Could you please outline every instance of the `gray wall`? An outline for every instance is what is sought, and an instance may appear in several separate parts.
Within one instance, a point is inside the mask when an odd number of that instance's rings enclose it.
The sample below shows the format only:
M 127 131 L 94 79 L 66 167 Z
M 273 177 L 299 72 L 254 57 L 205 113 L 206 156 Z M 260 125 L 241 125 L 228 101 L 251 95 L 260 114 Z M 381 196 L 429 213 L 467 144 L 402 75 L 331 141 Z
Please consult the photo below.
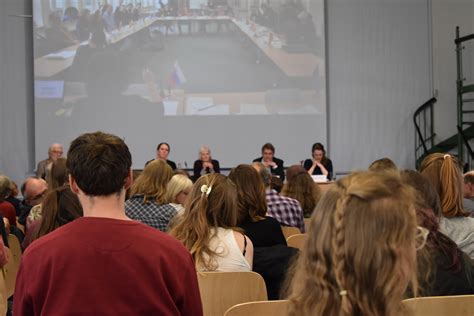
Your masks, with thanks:
M 391 157 L 402 167 L 414 167 L 414 130 L 412 122 L 413 111 L 431 96 L 430 25 L 430 0 L 331 0 L 326 3 L 327 19 L 327 39 L 329 115 L 329 153 L 338 172 L 367 167 L 372 160 L 385 156 Z M 0 5 L 0 70 L 1 76 L 0 99 L 0 172 L 6 173 L 18 181 L 34 168 L 33 161 L 34 135 L 31 79 L 31 21 L 7 16 L 11 14 L 31 14 L 31 0 L 1 0 Z M 437 130 L 453 124 L 450 120 L 437 122 Z

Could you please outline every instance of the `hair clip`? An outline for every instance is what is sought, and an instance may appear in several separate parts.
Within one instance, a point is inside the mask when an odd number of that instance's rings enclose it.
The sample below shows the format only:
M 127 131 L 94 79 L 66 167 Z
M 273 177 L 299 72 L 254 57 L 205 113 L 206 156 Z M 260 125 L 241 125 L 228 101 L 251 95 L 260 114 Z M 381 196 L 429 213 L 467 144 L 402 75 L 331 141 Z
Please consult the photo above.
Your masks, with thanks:
M 206 196 L 210 196 L 209 195 L 212 189 L 212 185 L 209 186 L 204 184 L 205 185 L 202 185 L 200 189 L 203 194 L 204 194 L 205 192 Z
M 347 290 L 341 290 L 339 293 L 340 296 L 347 296 Z
M 448 154 L 445 154 L 443 157 L 444 159 L 452 157 Z

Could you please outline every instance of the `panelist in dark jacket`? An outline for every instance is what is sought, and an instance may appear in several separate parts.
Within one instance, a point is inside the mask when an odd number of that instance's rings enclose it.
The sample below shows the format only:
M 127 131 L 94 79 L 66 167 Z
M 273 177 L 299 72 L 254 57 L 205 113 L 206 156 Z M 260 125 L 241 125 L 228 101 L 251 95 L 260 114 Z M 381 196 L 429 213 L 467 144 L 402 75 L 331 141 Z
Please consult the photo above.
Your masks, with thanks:
M 262 146 L 262 156 L 253 160 L 253 162 L 260 162 L 268 168 L 273 176 L 275 176 L 281 179 L 283 182 L 285 177 L 284 172 L 284 161 L 275 157 L 274 158 L 275 148 L 271 143 L 267 143 Z
M 158 159 L 165 160 L 168 165 L 173 169 L 171 170 L 176 170 L 177 168 L 175 162 L 167 159 L 170 152 L 170 146 L 167 142 L 163 142 L 158 144 L 156 151 L 156 157 L 155 159 Z M 154 160 L 154 159 L 150 159 L 152 160 L 147 161 L 145 165 L 145 166 L 149 164 L 150 162 Z
M 220 169 L 219 162 L 216 160 L 212 159 L 210 150 L 208 146 L 203 146 L 200 148 L 199 155 L 200 159 L 196 160 L 193 167 L 194 173 L 193 172 L 194 178 L 194 182 L 202 175 L 212 173 L 220 173 Z

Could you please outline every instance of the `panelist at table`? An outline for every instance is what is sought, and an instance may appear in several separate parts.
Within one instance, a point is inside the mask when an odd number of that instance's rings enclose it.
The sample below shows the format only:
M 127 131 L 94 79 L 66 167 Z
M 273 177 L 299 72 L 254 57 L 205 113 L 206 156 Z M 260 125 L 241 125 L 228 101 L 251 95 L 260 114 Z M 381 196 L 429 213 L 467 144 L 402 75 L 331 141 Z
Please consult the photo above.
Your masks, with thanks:
M 194 182 L 202 175 L 212 173 L 220 173 L 220 169 L 219 162 L 216 160 L 212 159 L 210 150 L 208 146 L 203 146 L 200 148 L 199 155 L 200 159 L 196 160 L 194 163 L 193 172 L 194 170 Z
M 156 151 L 156 158 L 150 160 L 146 162 L 145 166 L 149 164 L 151 162 L 156 159 L 160 159 L 166 161 L 166 162 L 174 171 L 177 168 L 175 162 L 167 159 L 169 155 L 170 151 L 170 146 L 167 142 L 162 142 L 158 144 Z
M 306 159 L 304 163 L 304 167 L 310 175 L 325 175 L 329 181 L 333 176 L 333 170 L 332 161 L 326 157 L 326 152 L 324 146 L 320 143 L 315 143 L 312 147 L 312 159 Z
M 262 156 L 253 160 L 253 162 L 260 162 L 269 169 L 272 175 L 277 177 L 283 181 L 285 177 L 284 172 L 284 160 L 279 159 L 274 156 L 275 150 L 274 146 L 270 143 L 267 143 L 262 146 Z

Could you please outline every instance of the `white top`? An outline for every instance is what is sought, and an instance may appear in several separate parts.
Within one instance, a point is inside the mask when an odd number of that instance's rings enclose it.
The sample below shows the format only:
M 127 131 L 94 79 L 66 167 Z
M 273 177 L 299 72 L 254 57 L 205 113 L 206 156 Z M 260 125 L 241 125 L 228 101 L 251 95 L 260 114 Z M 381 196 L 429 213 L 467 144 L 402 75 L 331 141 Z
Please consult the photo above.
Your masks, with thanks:
M 219 227 L 217 233 L 210 241 L 209 248 L 218 254 L 215 258 L 217 265 L 217 269 L 214 271 L 224 272 L 247 271 L 253 271 L 240 249 L 234 236 L 234 231 L 231 229 L 226 229 Z M 197 271 L 207 271 L 202 267 L 197 267 Z M 213 233 L 214 229 L 211 229 L 211 233 Z
M 440 221 L 440 226 L 439 230 L 453 240 L 457 244 L 460 249 L 474 259 L 474 218 L 470 217 L 460 217 L 448 218 L 441 216 Z
M 175 203 L 168 203 L 175 208 L 178 214 L 182 214 L 184 212 L 184 208 L 183 205 Z

